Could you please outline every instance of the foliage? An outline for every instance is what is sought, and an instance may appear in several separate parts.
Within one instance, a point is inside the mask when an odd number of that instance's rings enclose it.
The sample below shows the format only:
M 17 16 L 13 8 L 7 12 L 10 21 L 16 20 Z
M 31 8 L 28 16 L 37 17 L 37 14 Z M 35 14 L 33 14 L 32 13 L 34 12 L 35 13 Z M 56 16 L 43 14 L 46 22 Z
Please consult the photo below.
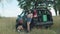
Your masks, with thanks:
M 60 0 L 57 0 L 56 8 L 59 10 L 59 16 L 60 14 Z
M 35 3 L 40 1 L 41 2 L 43 0 L 16 0 L 19 2 L 18 6 L 19 4 L 20 8 L 24 9 L 28 9 L 35 8 L 33 7 L 37 4 Z

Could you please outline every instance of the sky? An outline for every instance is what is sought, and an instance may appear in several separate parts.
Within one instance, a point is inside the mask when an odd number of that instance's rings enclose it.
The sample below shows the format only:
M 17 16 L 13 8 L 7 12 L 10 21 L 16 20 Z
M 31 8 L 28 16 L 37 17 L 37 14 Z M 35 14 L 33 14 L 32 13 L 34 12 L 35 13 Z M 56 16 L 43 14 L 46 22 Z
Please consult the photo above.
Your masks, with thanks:
M 0 5 L 0 14 L 1 16 L 10 17 L 15 17 L 22 12 L 22 8 L 21 10 L 18 5 L 18 1 L 16 0 L 6 0 L 8 1 L 5 0 L 3 1 L 4 3 L 3 2 L 4 6 L 3 8 L 1 2 Z
M 17 17 L 17 15 L 19 15 L 22 12 L 22 9 L 19 8 L 19 6 L 18 6 L 18 1 L 17 0 L 3 0 L 3 5 L 0 3 L 0 15 L 4 17 Z M 50 10 L 53 11 L 52 14 L 55 15 L 54 10 Z M 4 6 L 3 5 L 4 5 Z M 3 6 L 3 7 L 2 6 Z

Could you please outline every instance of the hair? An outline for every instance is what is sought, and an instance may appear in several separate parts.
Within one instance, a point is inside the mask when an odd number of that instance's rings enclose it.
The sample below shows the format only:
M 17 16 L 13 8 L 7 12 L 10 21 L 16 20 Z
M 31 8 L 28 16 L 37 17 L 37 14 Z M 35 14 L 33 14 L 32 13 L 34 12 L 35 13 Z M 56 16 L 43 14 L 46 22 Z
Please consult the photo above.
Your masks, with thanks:
M 31 9 L 30 11 L 29 9 L 28 14 L 32 13 Z

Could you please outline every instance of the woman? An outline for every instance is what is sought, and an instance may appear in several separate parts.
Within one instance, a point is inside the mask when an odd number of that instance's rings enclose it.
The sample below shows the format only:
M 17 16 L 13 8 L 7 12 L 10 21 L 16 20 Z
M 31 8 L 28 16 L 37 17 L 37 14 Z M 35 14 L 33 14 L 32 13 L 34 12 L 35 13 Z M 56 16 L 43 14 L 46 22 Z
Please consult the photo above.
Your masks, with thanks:
M 21 18 L 18 20 L 17 27 L 18 32 L 19 32 L 24 29 L 23 24 L 23 19 Z
M 30 27 L 31 21 L 33 17 L 33 15 L 31 11 L 29 11 L 27 15 L 27 31 L 29 32 L 30 31 Z

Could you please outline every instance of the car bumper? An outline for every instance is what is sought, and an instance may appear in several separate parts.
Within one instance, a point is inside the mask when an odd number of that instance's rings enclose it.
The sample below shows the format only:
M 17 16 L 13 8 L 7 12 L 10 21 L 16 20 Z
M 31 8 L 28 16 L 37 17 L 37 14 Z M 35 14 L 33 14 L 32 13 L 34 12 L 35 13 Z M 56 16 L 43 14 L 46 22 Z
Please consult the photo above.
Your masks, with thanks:
M 37 25 L 42 25 L 40 26 L 49 25 L 53 25 L 53 21 L 49 21 L 47 22 L 39 22 L 34 24 Z

